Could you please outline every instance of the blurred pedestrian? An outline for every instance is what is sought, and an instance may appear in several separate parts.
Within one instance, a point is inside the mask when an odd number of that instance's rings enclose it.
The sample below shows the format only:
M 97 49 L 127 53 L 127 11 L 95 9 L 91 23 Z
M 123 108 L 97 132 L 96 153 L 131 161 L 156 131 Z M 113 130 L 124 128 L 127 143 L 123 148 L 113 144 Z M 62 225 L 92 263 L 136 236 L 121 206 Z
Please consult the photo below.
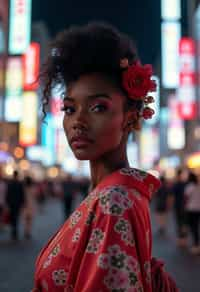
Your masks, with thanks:
M 42 213 L 44 212 L 45 201 L 46 202 L 47 191 L 49 188 L 49 184 L 47 180 L 45 179 L 42 180 L 38 182 L 37 183 L 37 192 L 36 199 L 37 197 L 38 208 L 41 214 Z M 49 196 L 53 194 L 51 193 L 50 193 Z
M 156 191 L 160 185 L 160 181 L 152 175 L 129 166 L 126 150 L 128 137 L 132 131 L 140 128 L 141 118 L 152 118 L 153 110 L 146 105 L 154 101 L 147 93 L 156 89 L 155 82 L 151 79 L 152 75 L 151 66 L 142 66 L 137 57 L 135 48 L 130 39 L 109 25 L 98 23 L 93 23 L 82 27 L 74 27 L 60 34 L 58 38 L 54 43 L 42 76 L 44 83 L 44 106 L 48 104 L 52 85 L 62 84 L 64 92 L 63 108 L 64 114 L 63 126 L 70 146 L 77 160 L 90 160 L 91 184 L 91 192 L 72 214 L 40 254 L 36 263 L 35 286 L 35 291 L 72 291 L 76 292 L 85 291 L 130 291 L 161 292 L 177 291 L 174 283 L 163 269 L 159 261 L 151 258 L 151 249 L 152 245 L 149 204 L 152 193 Z
M 185 207 L 187 214 L 188 226 L 189 226 L 192 238 L 193 245 L 191 249 L 191 253 L 200 255 L 200 185 L 197 177 L 194 173 L 190 172 L 189 175 L 188 180 L 188 184 L 186 185 L 185 192 Z
M 19 233 L 18 229 L 20 213 L 24 204 L 25 199 L 24 196 L 24 190 L 22 182 L 19 180 L 19 176 L 18 171 L 14 171 L 13 173 L 13 177 L 8 183 L 6 198 L 7 205 L 9 209 L 10 215 L 11 234 L 11 238 L 14 240 L 18 240 Z
M 64 180 L 62 184 L 63 188 L 63 202 L 64 212 L 65 220 L 68 218 L 72 211 L 72 204 L 76 194 L 77 190 L 76 184 L 73 179 L 73 177 L 71 174 L 67 174 L 67 176 L 65 180 Z
M 176 180 L 173 187 L 174 201 L 174 209 L 176 224 L 177 240 L 177 244 L 182 247 L 186 247 L 187 245 L 187 226 L 185 206 L 184 193 L 188 177 L 188 172 L 184 169 L 178 169 L 177 171 Z
M 168 183 L 164 176 L 163 176 L 160 178 L 161 184 L 162 182 L 161 186 L 154 196 L 154 202 L 156 222 L 158 226 L 158 232 L 161 236 L 162 235 L 166 233 L 167 223 L 167 219 L 169 208 L 169 202 L 171 197 L 172 197 L 171 193 L 171 189 L 169 188 Z
M 30 239 L 32 236 L 32 226 L 33 220 L 36 210 L 36 188 L 32 178 L 30 176 L 26 176 L 24 179 L 24 185 L 25 201 L 23 210 L 24 228 L 24 235 L 26 239 Z

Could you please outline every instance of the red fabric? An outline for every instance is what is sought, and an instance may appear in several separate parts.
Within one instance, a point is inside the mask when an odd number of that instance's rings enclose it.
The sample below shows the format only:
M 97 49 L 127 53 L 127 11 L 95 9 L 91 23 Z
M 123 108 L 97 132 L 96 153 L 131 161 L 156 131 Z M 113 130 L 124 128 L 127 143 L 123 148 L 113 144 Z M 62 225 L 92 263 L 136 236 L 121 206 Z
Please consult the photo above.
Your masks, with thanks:
M 151 263 L 152 282 L 152 291 L 157 292 L 179 292 L 179 290 L 176 285 L 174 281 L 169 274 L 165 271 L 164 270 L 163 265 L 164 267 L 164 263 L 158 259 L 152 258 Z
M 174 290 L 152 290 L 151 268 L 157 276 L 158 269 L 151 260 L 151 248 L 152 248 L 150 219 L 149 210 L 149 200 L 152 194 L 160 186 L 160 182 L 151 175 L 134 169 L 121 169 L 106 177 L 88 196 L 74 212 L 42 251 L 39 256 L 36 263 L 35 282 L 34 292 L 42 292 L 46 291 L 57 292 L 105 292 L 109 291 L 118 292 L 156 292 L 158 291 L 171 292 Z M 152 281 L 154 286 L 160 284 L 160 277 L 157 282 Z

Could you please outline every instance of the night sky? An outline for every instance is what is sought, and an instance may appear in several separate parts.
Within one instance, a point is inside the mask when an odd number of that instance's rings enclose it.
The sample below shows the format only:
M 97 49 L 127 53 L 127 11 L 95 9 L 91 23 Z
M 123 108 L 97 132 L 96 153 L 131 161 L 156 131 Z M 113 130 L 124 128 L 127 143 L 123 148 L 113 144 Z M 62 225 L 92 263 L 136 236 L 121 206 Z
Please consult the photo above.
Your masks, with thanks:
M 84 24 L 91 20 L 104 20 L 114 25 L 122 31 L 130 35 L 135 40 L 138 50 L 139 55 L 143 63 L 154 63 L 159 55 L 160 53 L 160 0 L 92 0 L 59 0 L 55 1 L 49 0 L 33 0 L 33 21 L 40 20 L 45 20 L 51 35 L 54 36 L 57 32 L 74 24 Z

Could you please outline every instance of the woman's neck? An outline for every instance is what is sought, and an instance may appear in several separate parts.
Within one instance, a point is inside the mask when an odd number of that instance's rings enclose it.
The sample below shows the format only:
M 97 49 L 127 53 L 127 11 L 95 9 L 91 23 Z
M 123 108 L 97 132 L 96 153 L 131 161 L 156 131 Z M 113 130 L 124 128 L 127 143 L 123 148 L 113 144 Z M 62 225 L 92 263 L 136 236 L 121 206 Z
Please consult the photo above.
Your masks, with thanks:
M 91 184 L 90 188 L 91 190 L 95 188 L 102 180 L 105 177 L 115 171 L 121 168 L 125 167 L 129 167 L 129 165 L 127 157 L 125 150 L 124 153 L 119 153 L 113 152 L 115 153 L 109 153 L 102 158 L 98 160 L 92 161 L 90 161 L 91 182 Z

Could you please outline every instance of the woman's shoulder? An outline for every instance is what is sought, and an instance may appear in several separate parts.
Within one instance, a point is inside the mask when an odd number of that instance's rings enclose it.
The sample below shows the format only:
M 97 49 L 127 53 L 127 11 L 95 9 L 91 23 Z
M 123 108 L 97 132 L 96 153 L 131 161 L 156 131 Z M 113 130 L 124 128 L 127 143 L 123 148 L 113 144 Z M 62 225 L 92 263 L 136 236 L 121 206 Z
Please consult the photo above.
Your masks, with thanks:
M 105 191 L 109 192 L 113 190 L 120 189 L 121 191 L 122 192 L 131 190 L 132 191 L 134 190 L 146 196 L 150 199 L 151 195 L 156 191 L 157 191 L 160 186 L 160 181 L 156 177 L 149 173 L 139 169 L 133 168 L 123 168 L 112 174 L 98 186 L 98 191 L 102 192 L 102 189 L 105 193 Z

